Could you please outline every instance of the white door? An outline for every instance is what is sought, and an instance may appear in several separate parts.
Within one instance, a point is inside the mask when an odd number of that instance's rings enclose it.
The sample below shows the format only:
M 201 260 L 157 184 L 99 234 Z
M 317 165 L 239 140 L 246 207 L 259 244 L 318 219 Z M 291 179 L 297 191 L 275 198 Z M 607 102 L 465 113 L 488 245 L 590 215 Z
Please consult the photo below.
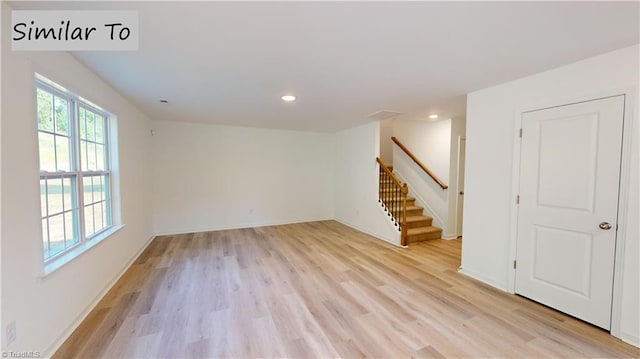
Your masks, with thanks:
M 618 197 L 624 100 L 624 96 L 613 97 L 524 113 L 522 119 L 522 130 L 520 196 L 518 219 L 516 286 L 517 293 L 608 330 L 610 326 Z
M 458 192 L 456 205 L 457 213 L 457 235 L 462 237 L 463 225 L 463 216 L 464 194 L 464 186 L 465 164 L 465 159 L 466 139 L 463 137 L 458 137 L 458 155 L 457 178 L 457 184 Z

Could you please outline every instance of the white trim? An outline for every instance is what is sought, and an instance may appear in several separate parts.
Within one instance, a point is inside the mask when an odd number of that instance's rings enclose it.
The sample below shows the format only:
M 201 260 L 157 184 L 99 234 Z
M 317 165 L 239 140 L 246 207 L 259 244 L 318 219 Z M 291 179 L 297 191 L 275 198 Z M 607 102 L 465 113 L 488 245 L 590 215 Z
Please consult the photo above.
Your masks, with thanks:
M 302 223 L 334 220 L 334 217 L 318 217 L 314 218 L 300 219 L 285 220 L 269 222 L 261 222 L 244 224 L 226 225 L 208 227 L 186 228 L 177 230 L 156 232 L 156 236 L 165 236 L 189 233 L 193 233 L 215 231 L 239 229 L 254 228 L 283 225 Z
M 522 115 L 526 112 L 542 109 L 595 100 L 614 96 L 625 95 L 622 153 L 620 172 L 620 181 L 618 207 L 618 222 L 619 228 L 616 239 L 614 273 L 612 300 L 610 334 L 636 346 L 640 343 L 640 339 L 631 334 L 621 332 L 622 292 L 625 247 L 627 236 L 625 222 L 629 204 L 628 196 L 631 186 L 630 180 L 631 172 L 632 131 L 637 124 L 637 104 L 636 99 L 637 87 L 626 87 L 626 88 L 603 91 L 587 95 L 569 96 L 536 104 L 519 107 L 514 114 L 514 137 L 512 191 L 513 204 L 511 210 L 511 216 L 509 250 L 509 258 L 507 263 L 508 273 L 507 291 L 515 294 L 515 270 L 512 264 L 516 257 L 518 218 L 518 207 L 515 203 L 515 196 L 519 193 L 520 175 L 520 151 L 521 143 L 519 135 Z
M 624 334 L 621 327 L 622 319 L 622 303 L 624 276 L 624 261 L 628 232 L 627 227 L 632 223 L 626 223 L 627 216 L 629 205 L 629 194 L 631 190 L 631 179 L 633 134 L 633 130 L 638 126 L 637 119 L 637 90 L 633 89 L 628 89 L 624 92 L 625 98 L 624 118 L 622 140 L 622 153 L 620 167 L 620 179 L 618 203 L 618 219 L 617 217 L 618 230 L 616 238 L 614 272 L 611 315 L 611 324 L 610 333 L 614 336 L 640 347 L 640 338 L 632 335 Z
M 623 341 L 637 347 L 640 347 L 640 338 L 632 334 L 624 332 L 621 332 L 620 335 L 621 336 L 613 335 L 619 338 Z
M 397 239 L 395 243 L 393 240 L 392 240 L 373 233 L 356 225 L 352 224 L 340 219 L 334 218 L 335 221 L 364 233 L 376 239 L 383 241 L 396 247 L 403 248 L 409 248 L 406 246 L 402 246 L 400 243 L 400 232 L 398 232 L 399 234 Z
M 114 234 L 124 227 L 126 225 L 116 225 L 108 228 L 96 235 L 63 252 L 60 256 L 55 257 L 54 259 L 43 264 L 42 275 L 39 277 L 44 278 L 48 276 L 64 266 L 99 244 L 107 238 Z
M 460 174 L 461 160 L 460 162 L 461 154 L 461 147 L 462 141 L 465 141 L 465 162 L 466 160 L 466 136 L 458 136 L 457 151 L 456 176 L 455 182 L 456 181 L 455 208 L 455 232 L 456 238 L 462 235 L 462 229 L 461 231 L 463 214 L 460 214 L 459 208 L 461 204 L 460 201 Z M 462 164 L 464 169 L 464 164 Z M 464 184 L 464 177 L 463 182 Z
M 475 272 L 468 271 L 461 267 L 458 269 L 458 273 L 462 274 L 475 280 L 477 280 L 484 283 L 501 290 L 504 291 L 508 292 L 508 291 L 500 282 L 493 279 L 477 273 Z
M 209 229 L 202 229 L 178 231 L 162 232 L 155 235 L 158 236 L 167 236 L 184 234 L 189 233 L 195 233 L 213 231 L 231 230 L 238 229 L 256 228 L 272 226 L 276 226 L 292 224 L 307 223 L 325 221 L 335 221 L 369 235 L 398 247 L 402 247 L 400 244 L 400 232 L 398 232 L 398 238 L 394 240 L 380 236 L 358 226 L 340 219 L 331 217 L 324 217 L 320 218 L 290 221 L 274 222 L 250 225 L 223 226 L 209 227 Z M 385 210 L 379 209 L 383 211 Z
M 521 120 L 523 111 L 517 111 L 514 115 L 514 125 L 512 138 L 514 139 L 513 145 L 512 158 L 513 163 L 512 170 L 511 202 L 510 217 L 510 232 L 511 234 L 509 244 L 509 254 L 506 265 L 508 269 L 507 274 L 507 291 L 515 295 L 515 281 L 516 279 L 515 270 L 512 262 L 516 260 L 517 246 L 518 218 L 519 213 L 516 199 L 519 194 L 521 155 L 521 139 L 519 135 L 522 122 Z
M 140 250 L 136 252 L 128 262 L 114 278 L 101 290 L 93 301 L 88 305 L 85 308 L 68 327 L 43 353 L 42 358 L 50 358 L 62 345 L 65 342 L 103 298 L 107 294 L 126 272 L 148 246 L 156 236 L 152 235 L 147 240 Z

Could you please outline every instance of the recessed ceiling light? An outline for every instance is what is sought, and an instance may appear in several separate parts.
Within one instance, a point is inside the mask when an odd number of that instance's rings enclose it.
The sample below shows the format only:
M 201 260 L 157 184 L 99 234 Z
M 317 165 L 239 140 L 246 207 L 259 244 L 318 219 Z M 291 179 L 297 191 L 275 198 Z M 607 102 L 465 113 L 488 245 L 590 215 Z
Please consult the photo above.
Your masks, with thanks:
M 164 99 L 160 99 L 159 102 L 163 104 L 168 104 L 168 100 Z
M 432 114 L 428 116 L 430 117 L 428 118 L 433 119 L 437 119 L 439 117 L 438 114 Z
M 286 102 L 292 102 L 296 100 L 296 97 L 292 95 L 285 95 L 281 97 L 282 100 Z

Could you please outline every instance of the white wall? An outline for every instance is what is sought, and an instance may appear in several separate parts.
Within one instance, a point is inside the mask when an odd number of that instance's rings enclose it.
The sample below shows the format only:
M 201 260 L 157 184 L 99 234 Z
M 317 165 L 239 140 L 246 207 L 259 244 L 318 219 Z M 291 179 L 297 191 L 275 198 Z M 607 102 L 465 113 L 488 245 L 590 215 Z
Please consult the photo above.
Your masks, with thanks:
M 153 121 L 154 136 L 152 136 L 154 229 L 157 234 L 177 233 L 278 224 L 329 219 L 333 218 L 333 197 L 332 188 L 333 170 L 330 134 L 237 127 L 162 121 Z
M 380 120 L 380 158 L 385 165 L 393 165 L 393 150 L 394 144 L 390 138 L 395 135 L 393 133 L 394 124 L 395 120 L 393 119 Z
M 379 155 L 379 143 L 380 133 L 379 122 L 374 122 L 338 132 L 334 136 L 334 173 L 335 219 L 340 222 L 395 245 L 400 245 L 400 233 L 392 224 L 387 215 L 378 202 L 378 193 L 379 171 L 376 159 Z
M 464 220 L 465 236 L 463 242 L 462 266 L 464 272 L 476 278 L 506 290 L 512 287 L 513 270 L 511 265 L 515 241 L 511 234 L 515 210 L 513 185 L 514 171 L 514 142 L 517 138 L 515 124 L 521 112 L 540 108 L 596 98 L 617 93 L 623 93 L 630 88 L 637 93 L 626 101 L 627 106 L 637 106 L 638 72 L 638 46 L 634 46 L 575 63 L 536 75 L 475 92 L 468 95 L 467 115 L 467 143 Z M 625 218 L 620 218 L 621 226 L 627 226 L 626 238 L 619 238 L 625 243 L 626 249 L 623 273 L 624 282 L 622 319 L 620 335 L 624 340 L 638 344 L 640 340 L 638 325 L 638 304 L 640 300 L 638 289 L 640 275 L 638 271 L 638 233 L 637 224 L 639 217 L 637 202 L 638 174 L 638 131 L 634 130 L 630 137 L 635 149 L 632 154 L 634 176 L 631 185 L 633 197 L 628 201 L 631 206 Z M 637 110 L 633 110 L 633 115 L 625 120 L 638 127 Z
M 406 147 L 439 178 L 446 184 L 450 185 L 449 175 L 450 165 L 451 131 L 452 119 L 445 119 L 434 121 L 426 120 L 398 119 L 394 121 L 393 128 L 394 136 Z
M 393 171 L 400 181 L 407 183 L 409 190 L 409 196 L 416 198 L 416 205 L 423 207 L 423 214 L 433 217 L 433 225 L 443 229 L 443 234 L 446 233 L 446 226 L 448 222 L 448 191 L 444 190 L 410 158 L 396 145 L 393 150 L 394 158 L 393 156 L 394 167 Z
M 137 110 L 93 73 L 67 53 L 47 52 L 12 52 L 9 37 L 11 32 L 2 32 L 2 157 L 1 161 L 2 265 L 2 351 L 41 351 L 45 357 L 64 339 L 96 300 L 151 237 L 150 180 L 150 152 L 149 119 Z M 43 278 L 39 188 L 39 177 L 35 112 L 34 70 L 54 80 L 118 116 L 119 162 L 121 197 L 121 211 L 124 228 L 73 260 L 60 269 Z M 17 339 L 8 346 L 4 340 L 4 329 L 10 321 L 16 321 Z M 10 9 L 2 3 L 2 22 L 10 22 Z

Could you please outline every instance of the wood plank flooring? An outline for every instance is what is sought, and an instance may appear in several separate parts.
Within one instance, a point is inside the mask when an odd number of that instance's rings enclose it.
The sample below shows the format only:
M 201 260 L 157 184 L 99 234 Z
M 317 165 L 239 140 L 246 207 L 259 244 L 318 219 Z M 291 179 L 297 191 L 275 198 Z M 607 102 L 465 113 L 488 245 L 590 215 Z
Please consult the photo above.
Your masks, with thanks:
M 247 358 L 284 357 L 298 358 L 409 357 L 442 358 L 469 357 L 540 358 L 545 357 L 593 357 L 638 358 L 640 350 L 622 342 L 600 329 L 518 296 L 507 294 L 458 274 L 461 240 L 436 240 L 414 244 L 408 249 L 397 248 L 333 221 L 157 237 L 57 352 L 54 358 L 196 358 L 219 357 Z

